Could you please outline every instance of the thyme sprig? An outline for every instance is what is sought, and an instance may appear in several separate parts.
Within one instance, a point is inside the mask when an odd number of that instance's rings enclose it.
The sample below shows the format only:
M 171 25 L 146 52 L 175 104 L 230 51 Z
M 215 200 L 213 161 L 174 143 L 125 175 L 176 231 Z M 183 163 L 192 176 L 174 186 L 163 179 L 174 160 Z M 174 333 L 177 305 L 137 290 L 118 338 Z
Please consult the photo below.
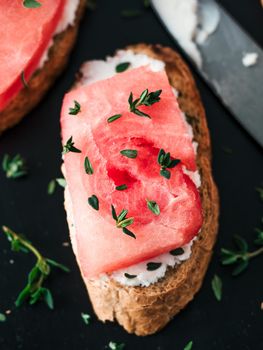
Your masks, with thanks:
M 143 91 L 138 99 L 133 100 L 133 93 L 131 92 L 128 100 L 130 113 L 131 112 L 139 116 L 144 117 L 151 118 L 149 115 L 143 112 L 138 109 L 139 106 L 150 106 L 160 101 L 160 95 L 162 91 L 163 90 L 158 90 L 154 92 L 149 93 L 148 89 L 147 89 Z
M 157 160 L 159 165 L 161 166 L 160 173 L 160 175 L 166 178 L 166 179 L 170 179 L 171 175 L 171 171 L 167 169 L 171 169 L 178 165 L 181 161 L 178 159 L 172 159 L 170 155 L 170 152 L 166 153 L 163 149 L 160 149 Z
M 28 275 L 28 280 L 26 285 L 22 291 L 19 294 L 14 304 L 18 307 L 22 305 L 27 300 L 31 306 L 32 305 L 41 300 L 44 300 L 47 305 L 50 309 L 54 308 L 53 298 L 51 293 L 49 289 L 43 286 L 45 281 L 50 274 L 52 267 L 58 268 L 66 272 L 70 271 L 67 267 L 51 259 L 45 257 L 34 247 L 30 241 L 26 239 L 23 235 L 16 233 L 9 228 L 3 225 L 2 229 L 8 240 L 10 241 L 12 250 L 17 252 L 21 251 L 26 253 L 31 252 L 37 258 L 36 263 L 31 270 Z
M 5 154 L 2 163 L 2 167 L 6 174 L 6 177 L 15 179 L 23 176 L 27 174 L 26 165 L 25 161 L 19 154 L 15 155 L 12 159 L 8 154 Z
M 69 152 L 80 153 L 81 153 L 81 150 L 77 149 L 74 145 L 73 139 L 72 135 L 67 141 L 65 145 L 63 146 L 63 150 L 62 155 L 64 155 Z
M 111 341 L 110 340 L 108 347 L 110 350 L 123 350 L 125 348 L 125 344 L 123 343 L 118 343 Z
M 123 209 L 120 213 L 121 214 L 117 215 L 116 211 L 113 205 L 111 205 L 112 216 L 113 218 L 116 222 L 116 227 L 122 229 L 123 233 L 135 239 L 136 239 L 136 235 L 131 231 L 128 229 L 126 228 L 135 222 L 133 217 L 129 218 L 127 218 L 128 210 Z
M 263 254 L 263 232 L 257 228 L 258 235 L 254 243 L 261 246 L 260 248 L 251 252 L 249 251 L 248 244 L 245 239 L 239 236 L 234 236 L 234 242 L 237 248 L 236 250 L 231 250 L 224 248 L 221 249 L 221 261 L 223 265 L 236 265 L 232 273 L 233 276 L 236 276 L 243 272 L 248 266 L 250 260 L 262 254 Z

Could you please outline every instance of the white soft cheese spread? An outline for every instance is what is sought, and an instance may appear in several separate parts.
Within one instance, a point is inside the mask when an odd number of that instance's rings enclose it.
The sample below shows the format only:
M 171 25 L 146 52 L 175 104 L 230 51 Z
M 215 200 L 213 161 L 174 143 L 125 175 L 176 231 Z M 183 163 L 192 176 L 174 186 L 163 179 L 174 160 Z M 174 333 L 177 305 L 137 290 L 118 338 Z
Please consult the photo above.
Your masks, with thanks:
M 73 25 L 75 20 L 76 13 L 79 3 L 80 0 L 65 0 L 65 4 L 63 13 L 61 18 L 58 24 L 53 36 L 63 32 L 65 30 L 66 30 L 69 25 Z M 49 48 L 50 49 L 54 43 L 53 39 L 51 39 L 49 43 L 47 48 L 43 54 L 40 60 L 38 65 L 38 69 L 42 68 L 44 64 L 48 59 Z
M 242 63 L 245 67 L 249 67 L 255 65 L 257 62 L 258 58 L 258 54 L 254 52 L 249 52 L 251 53 L 246 53 L 244 54 L 242 59 Z
M 215 3 L 208 0 L 152 0 L 154 5 L 161 17 L 165 22 L 167 28 L 185 51 L 200 68 L 202 64 L 202 58 L 197 46 L 197 42 L 200 45 L 204 43 L 207 39 L 216 29 L 220 20 L 220 14 Z
M 132 286 L 144 286 L 146 287 L 164 277 L 168 267 L 174 267 L 189 258 L 191 254 L 191 249 L 194 239 L 182 247 L 179 255 L 173 255 L 169 252 L 158 256 L 149 260 L 115 271 L 110 274 L 103 274 L 98 277 L 103 281 L 112 278 L 123 285 Z M 115 68 L 119 63 L 128 62 L 130 63 L 129 69 L 147 65 L 154 71 L 159 71 L 163 70 L 165 66 L 163 62 L 149 57 L 149 56 L 142 54 L 136 54 L 130 50 L 119 50 L 114 57 L 107 57 L 106 60 L 95 60 L 84 63 L 81 69 L 81 78 L 79 82 L 79 86 L 90 84 L 100 80 L 109 78 L 117 74 Z M 72 245 L 74 253 L 77 257 L 76 235 L 72 209 L 72 205 L 69 191 L 66 186 L 65 191 L 65 206 L 67 210 L 67 218 L 69 226 Z M 201 183 L 200 175 L 198 171 L 193 172 L 188 170 L 184 167 L 183 169 L 184 173 L 190 177 L 197 187 L 200 187 Z M 160 263 L 159 267 L 152 271 L 147 271 L 147 263 L 151 263 L 149 262 Z M 186 122 L 188 126 L 188 131 L 192 138 L 193 136 L 192 127 Z M 195 149 L 197 148 L 197 143 L 193 142 Z M 177 95 L 177 91 L 173 89 L 175 95 Z M 183 113 L 182 114 L 183 118 L 186 119 Z M 124 275 L 128 274 L 129 278 Z

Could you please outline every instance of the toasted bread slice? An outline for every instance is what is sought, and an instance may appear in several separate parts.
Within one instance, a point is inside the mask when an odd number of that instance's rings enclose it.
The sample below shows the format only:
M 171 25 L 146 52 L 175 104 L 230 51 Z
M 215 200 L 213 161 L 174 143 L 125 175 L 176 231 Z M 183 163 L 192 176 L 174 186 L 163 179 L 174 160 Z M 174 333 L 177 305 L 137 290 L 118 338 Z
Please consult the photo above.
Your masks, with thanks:
M 54 43 L 50 49 L 49 48 L 48 58 L 43 67 L 35 72 L 28 83 L 28 87 L 24 87 L 15 98 L 11 100 L 11 101 L 4 110 L 0 112 L 0 133 L 13 126 L 16 124 L 37 105 L 48 90 L 51 87 L 55 80 L 61 73 L 67 64 L 71 50 L 75 42 L 81 18 L 82 18 L 86 5 L 86 0 L 80 0 L 76 14 L 75 21 L 73 26 L 69 26 L 66 30 L 54 37 Z
M 171 84 L 179 93 L 179 104 L 193 128 L 194 138 L 198 144 L 197 163 L 201 176 L 202 184 L 200 189 L 204 220 L 201 231 L 193 244 L 191 257 L 177 267 L 168 269 L 164 278 L 148 287 L 131 287 L 122 285 L 112 279 L 107 280 L 97 279 L 84 279 L 94 309 L 99 319 L 103 321 L 112 321 L 117 320 L 128 332 L 143 336 L 155 333 L 161 329 L 183 308 L 190 302 L 200 288 L 212 254 L 212 250 L 216 239 L 218 224 L 219 202 L 217 189 L 212 178 L 211 167 L 211 149 L 209 133 L 206 121 L 205 112 L 192 76 L 188 68 L 180 56 L 170 48 L 154 45 L 139 44 L 127 47 L 137 53 L 143 53 L 149 56 L 163 61 L 166 65 L 166 70 Z

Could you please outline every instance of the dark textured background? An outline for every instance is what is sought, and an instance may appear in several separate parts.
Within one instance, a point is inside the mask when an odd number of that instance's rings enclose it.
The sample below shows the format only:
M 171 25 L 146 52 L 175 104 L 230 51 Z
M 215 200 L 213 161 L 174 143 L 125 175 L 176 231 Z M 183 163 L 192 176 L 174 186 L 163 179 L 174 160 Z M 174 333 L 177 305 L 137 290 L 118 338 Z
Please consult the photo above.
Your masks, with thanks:
M 5 179 L 2 171 L 0 175 L 0 222 L 26 234 L 43 253 L 64 263 L 72 269 L 70 274 L 55 272 L 47 283 L 55 298 L 55 311 L 49 311 L 43 303 L 32 307 L 25 306 L 18 310 L 13 307 L 14 300 L 24 284 L 28 272 L 34 261 L 30 255 L 10 252 L 9 243 L 0 235 L 0 312 L 13 309 L 6 322 L 0 324 L 0 350 L 26 349 L 60 349 L 95 350 L 104 349 L 110 340 L 125 342 L 127 349 L 174 349 L 182 350 L 189 340 L 194 340 L 193 350 L 254 350 L 263 348 L 263 312 L 259 307 L 263 300 L 262 257 L 255 259 L 244 274 L 237 278 L 232 277 L 229 269 L 219 266 L 219 252 L 221 247 L 232 245 L 232 234 L 239 234 L 247 238 L 251 245 L 255 236 L 254 227 L 259 226 L 263 211 L 263 205 L 254 189 L 263 181 L 263 169 L 262 150 L 232 118 L 202 81 L 195 75 L 206 110 L 213 144 L 214 175 L 220 191 L 221 207 L 220 232 L 213 259 L 202 288 L 192 303 L 183 311 L 159 334 L 144 338 L 129 335 L 117 325 L 99 323 L 93 313 L 71 249 L 62 246 L 62 242 L 68 241 L 68 230 L 65 218 L 62 189 L 58 188 L 53 196 L 47 196 L 47 185 L 51 178 L 60 177 L 61 149 L 60 141 L 59 114 L 63 94 L 69 89 L 80 64 L 86 59 L 101 58 L 128 44 L 140 42 L 157 43 L 175 46 L 150 10 L 137 19 L 124 19 L 120 17 L 120 10 L 128 8 L 141 8 L 141 1 L 100 0 L 94 12 L 87 12 L 81 26 L 81 30 L 67 70 L 42 102 L 20 125 L 6 133 L 0 140 L 0 158 L 7 152 L 11 154 L 21 153 L 28 161 L 29 175 L 25 178 L 15 181 Z M 258 0 L 222 1 L 226 8 L 262 46 L 263 40 L 262 20 L 263 13 Z M 223 281 L 223 300 L 219 304 L 215 299 L 210 287 L 213 274 L 218 273 Z M 86 327 L 80 316 L 81 311 L 92 314 L 92 323 Z M 232 148 L 232 154 L 224 153 L 224 147 Z M 14 259 L 14 264 L 10 264 L 9 259 Z

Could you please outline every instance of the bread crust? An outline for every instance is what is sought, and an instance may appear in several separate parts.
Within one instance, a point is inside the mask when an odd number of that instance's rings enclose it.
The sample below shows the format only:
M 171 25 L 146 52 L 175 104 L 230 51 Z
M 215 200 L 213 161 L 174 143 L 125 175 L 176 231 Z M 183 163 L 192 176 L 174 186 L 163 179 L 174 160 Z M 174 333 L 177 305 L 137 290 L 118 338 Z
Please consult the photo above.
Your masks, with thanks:
M 78 8 L 76 12 L 76 16 L 74 24 L 67 27 L 67 29 L 53 38 L 54 42 L 48 53 L 48 60 L 45 62 L 43 67 L 35 72 L 28 83 L 28 88 L 24 87 L 15 98 L 11 100 L 4 110 L 0 112 L 0 133 L 15 125 L 38 104 L 43 97 L 63 70 L 67 64 L 71 50 L 75 42 L 80 22 L 85 10 L 86 4 L 86 0 L 80 0 Z
M 198 142 L 197 159 L 197 164 L 201 175 L 202 183 L 200 190 L 204 220 L 201 231 L 193 245 L 191 257 L 176 268 L 169 268 L 164 278 L 148 287 L 131 287 L 122 285 L 112 279 L 104 281 L 100 279 L 84 279 L 94 309 L 99 319 L 103 321 L 112 321 L 117 320 L 119 324 L 123 326 L 127 332 L 142 336 L 152 334 L 160 330 L 182 309 L 189 303 L 200 288 L 210 260 L 217 233 L 218 225 L 219 203 L 218 192 L 212 177 L 211 166 L 211 149 L 210 138 L 204 109 L 194 81 L 190 71 L 180 56 L 170 48 L 156 45 L 139 44 L 127 47 L 137 53 L 144 53 L 151 57 L 161 60 L 166 63 L 166 71 L 171 84 L 179 93 L 178 99 L 180 107 L 185 113 L 193 129 L 195 142 Z

